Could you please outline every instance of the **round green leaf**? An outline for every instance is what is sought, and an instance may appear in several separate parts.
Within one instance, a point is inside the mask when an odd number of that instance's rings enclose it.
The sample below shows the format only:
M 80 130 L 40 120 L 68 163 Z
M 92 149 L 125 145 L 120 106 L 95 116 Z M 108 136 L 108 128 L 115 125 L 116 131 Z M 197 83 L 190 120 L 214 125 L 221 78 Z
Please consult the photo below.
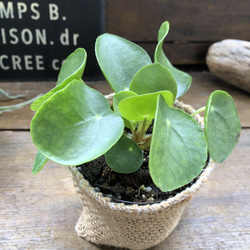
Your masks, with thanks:
M 176 81 L 177 85 L 177 93 L 176 98 L 178 98 L 185 94 L 187 90 L 188 90 L 190 86 L 192 81 L 192 77 L 188 74 L 174 67 L 170 62 L 166 56 L 162 48 L 164 41 L 164 40 L 168 33 L 169 29 L 169 22 L 167 21 L 163 23 L 162 24 L 158 33 L 158 43 L 155 52 L 154 57 L 154 61 L 160 63 L 166 67 L 173 75 Z
M 118 107 L 119 104 L 123 99 L 134 96 L 138 96 L 137 95 L 135 92 L 131 91 L 122 91 L 120 92 L 115 94 L 113 98 L 113 104 L 114 112 L 117 114 L 121 115 L 121 114 Z
M 158 100 L 157 110 L 154 125 L 150 150 L 149 165 L 150 172 L 152 179 L 157 186 L 164 192 L 173 190 L 183 186 L 191 182 L 196 177 L 199 175 L 205 165 L 207 158 L 207 146 L 204 133 L 198 122 L 189 115 L 183 111 L 175 108 L 168 107 L 161 95 Z
M 60 90 L 64 88 L 74 79 L 79 80 L 77 79 L 81 79 L 85 68 L 87 58 L 87 54 L 85 50 L 81 48 L 79 48 L 73 52 L 66 60 L 63 65 L 61 69 L 58 77 L 57 86 L 47 93 L 36 100 L 32 103 L 31 108 L 33 111 L 37 111 L 43 103 L 47 100 L 53 95 Z
M 127 138 L 122 137 L 105 155 L 105 158 L 108 165 L 113 171 L 120 173 L 129 174 L 127 173 L 132 173 L 138 170 L 142 164 L 143 160 L 143 155 L 142 151 L 137 144 L 133 141 Z
M 210 96 L 207 103 L 206 108 L 204 123 L 205 123 L 205 132 L 207 139 L 209 152 L 214 161 L 221 163 L 227 158 L 235 147 L 238 141 L 240 135 L 241 127 L 239 118 L 236 107 L 232 98 L 229 94 L 223 91 L 214 91 Z
M 44 156 L 53 161 L 63 165 L 78 165 L 92 160 L 100 156 L 110 149 L 119 139 L 123 133 L 124 125 L 122 118 L 111 111 L 108 102 L 102 94 L 86 85 L 81 81 L 74 80 L 63 89 L 59 91 L 43 104 L 33 118 L 31 124 L 31 133 L 32 139 L 37 148 Z
M 59 85 L 67 80 L 68 83 L 75 79 L 81 79 L 86 65 L 87 58 L 87 54 L 84 48 L 77 48 L 73 53 L 69 55 L 63 64 L 60 70 L 58 77 L 57 84 L 55 85 Z
M 102 71 L 107 80 L 112 88 L 116 92 L 121 92 L 119 91 L 129 90 L 129 85 L 133 77 L 139 69 L 151 63 L 151 59 L 150 58 L 146 51 L 137 45 L 125 39 L 115 35 L 105 33 L 97 38 L 96 42 L 95 51 L 97 60 Z
M 144 94 L 161 91 L 166 90 L 168 90 L 172 92 L 174 100 L 175 100 L 176 95 L 177 91 L 177 85 L 175 80 L 173 76 L 169 70 L 160 64 L 159 63 L 155 63 L 146 66 L 139 70 L 131 82 L 130 86 L 130 90 L 133 91 L 138 94 Z
M 36 156 L 34 164 L 32 170 L 32 174 L 34 175 L 38 173 L 45 165 L 48 161 L 49 159 L 44 156 L 38 151 L 37 155 Z
M 141 121 L 145 119 L 149 120 L 154 119 L 156 111 L 157 101 L 158 95 L 162 95 L 169 106 L 173 106 L 173 94 L 169 91 L 160 91 L 154 93 L 141 95 L 130 97 L 127 98 L 122 100 L 118 106 L 121 113 L 126 119 L 134 121 Z
M 114 112 L 119 115 L 122 116 L 122 115 L 119 110 L 118 106 L 121 100 L 122 100 L 128 97 L 134 96 L 138 95 L 137 94 L 131 91 L 122 91 L 118 93 L 116 93 L 113 97 L 113 104 Z M 130 129 L 134 130 L 137 124 L 137 122 L 127 120 L 126 118 L 122 118 L 124 119 L 125 126 Z

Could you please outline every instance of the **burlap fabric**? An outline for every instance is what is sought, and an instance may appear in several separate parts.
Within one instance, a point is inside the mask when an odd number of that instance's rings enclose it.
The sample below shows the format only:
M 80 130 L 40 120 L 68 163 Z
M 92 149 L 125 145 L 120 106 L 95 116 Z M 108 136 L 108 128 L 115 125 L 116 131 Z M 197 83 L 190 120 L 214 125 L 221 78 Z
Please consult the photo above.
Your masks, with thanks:
M 156 245 L 166 238 L 174 229 L 178 223 L 187 204 L 193 195 L 207 179 L 214 167 L 214 162 L 210 159 L 208 166 L 204 170 L 196 182 L 190 187 L 173 197 L 159 203 L 143 205 L 126 205 L 122 203 L 114 203 L 107 197 L 103 197 L 101 193 L 94 190 L 78 171 L 76 167 L 70 167 L 73 177 L 74 184 L 77 191 L 80 195 L 83 208 L 81 216 L 78 221 L 76 227 L 77 234 L 87 240 L 95 244 L 106 245 L 131 249 L 145 249 Z M 176 101 L 176 106 L 180 107 L 187 112 L 193 112 L 193 108 Z M 196 116 L 200 123 L 202 123 L 201 116 Z

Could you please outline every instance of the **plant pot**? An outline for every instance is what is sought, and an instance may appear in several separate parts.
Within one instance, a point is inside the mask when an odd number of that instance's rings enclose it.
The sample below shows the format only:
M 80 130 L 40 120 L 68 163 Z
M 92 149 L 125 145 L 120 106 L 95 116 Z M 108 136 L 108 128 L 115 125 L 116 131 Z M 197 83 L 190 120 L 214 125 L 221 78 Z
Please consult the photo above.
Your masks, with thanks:
M 156 245 L 165 239 L 174 229 L 177 225 L 187 204 L 195 193 L 207 179 L 214 167 L 214 163 L 210 157 L 208 164 L 196 181 L 191 187 L 187 188 L 173 197 L 157 203 L 142 205 L 135 204 L 131 205 L 126 205 L 123 203 L 113 203 L 110 198 L 103 196 L 101 192 L 96 192 L 86 179 L 80 173 L 76 167 L 69 167 L 72 173 L 75 188 L 80 195 L 83 208 L 82 213 L 77 223 L 76 228 L 77 234 L 81 237 L 95 244 L 106 245 L 131 249 L 145 249 Z M 188 112 L 193 112 L 192 107 L 177 101 L 175 105 Z M 199 115 L 195 117 L 202 124 L 202 119 Z

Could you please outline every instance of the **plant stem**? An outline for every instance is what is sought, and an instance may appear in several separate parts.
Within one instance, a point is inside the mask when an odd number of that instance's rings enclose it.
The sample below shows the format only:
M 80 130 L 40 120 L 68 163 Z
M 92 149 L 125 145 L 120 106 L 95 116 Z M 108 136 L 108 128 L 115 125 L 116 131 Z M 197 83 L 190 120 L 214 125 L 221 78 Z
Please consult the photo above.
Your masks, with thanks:
M 149 149 L 151 143 L 152 135 L 147 135 L 143 138 L 144 142 L 142 144 L 138 144 L 139 146 L 142 150 L 146 150 Z
M 147 120 L 146 117 L 143 121 L 139 122 L 137 127 L 136 131 L 133 132 L 133 135 L 132 140 L 139 144 L 141 142 L 142 142 L 147 131 L 152 122 L 152 120 Z
M 206 107 L 207 106 L 205 106 L 201 108 L 192 113 L 191 116 L 193 117 L 197 114 L 202 112 L 205 111 Z
M 13 96 L 10 95 L 2 89 L 0 87 L 0 93 L 1 93 L 6 97 L 10 99 L 15 99 L 23 97 L 27 95 L 28 91 L 27 90 L 25 94 L 21 94 Z
M 141 141 L 147 130 L 146 126 L 147 124 L 147 120 L 148 119 L 144 118 L 141 129 L 139 131 L 138 141 Z
M 0 106 L 0 115 L 3 112 L 11 111 L 22 108 L 30 104 L 35 100 L 41 96 L 42 95 L 39 95 L 27 101 L 14 105 L 4 106 Z

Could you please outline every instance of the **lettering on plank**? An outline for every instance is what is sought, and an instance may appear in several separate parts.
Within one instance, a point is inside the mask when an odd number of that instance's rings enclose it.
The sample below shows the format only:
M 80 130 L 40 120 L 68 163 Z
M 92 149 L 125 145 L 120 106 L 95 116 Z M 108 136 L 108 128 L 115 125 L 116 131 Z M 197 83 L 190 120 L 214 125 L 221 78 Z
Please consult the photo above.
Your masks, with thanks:
M 0 80 L 55 80 L 57 76 L 62 63 L 69 54 L 79 47 L 85 48 L 88 54 L 88 60 L 84 76 L 97 76 L 100 72 L 94 54 L 94 45 L 96 37 L 100 34 L 104 32 L 103 16 L 104 8 L 103 0 L 76 0 L 72 1 L 64 0 L 48 0 L 38 1 L 23 0 L 21 1 L 0 1 Z

